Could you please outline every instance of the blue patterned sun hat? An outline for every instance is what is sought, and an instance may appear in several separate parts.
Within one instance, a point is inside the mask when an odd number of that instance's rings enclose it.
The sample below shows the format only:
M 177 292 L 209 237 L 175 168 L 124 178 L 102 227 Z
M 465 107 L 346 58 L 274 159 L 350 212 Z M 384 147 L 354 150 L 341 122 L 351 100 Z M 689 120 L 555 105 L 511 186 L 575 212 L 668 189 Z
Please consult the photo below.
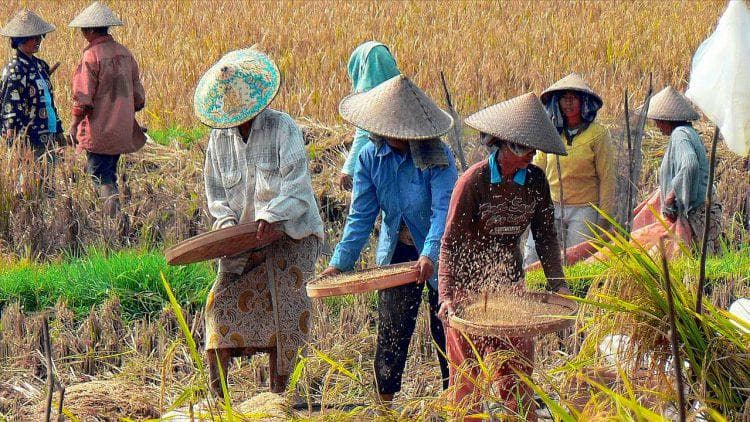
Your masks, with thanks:
M 237 126 L 251 119 L 268 106 L 277 93 L 280 85 L 280 75 L 277 67 L 268 56 L 253 48 L 231 51 L 225 55 L 204 74 L 199 81 L 194 96 L 194 112 L 200 121 L 209 127 L 218 128 L 228 128 Z

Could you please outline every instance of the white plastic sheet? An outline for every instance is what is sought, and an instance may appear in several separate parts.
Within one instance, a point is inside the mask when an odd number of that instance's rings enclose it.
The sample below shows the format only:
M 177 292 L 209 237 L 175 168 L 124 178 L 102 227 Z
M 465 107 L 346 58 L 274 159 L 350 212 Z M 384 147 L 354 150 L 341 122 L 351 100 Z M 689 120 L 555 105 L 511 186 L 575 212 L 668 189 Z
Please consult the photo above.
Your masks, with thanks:
M 700 45 L 693 58 L 689 86 L 686 94 L 705 114 L 713 122 L 718 126 L 729 149 L 740 156 L 747 156 L 750 152 L 750 11 L 743 0 L 731 0 L 712 35 Z

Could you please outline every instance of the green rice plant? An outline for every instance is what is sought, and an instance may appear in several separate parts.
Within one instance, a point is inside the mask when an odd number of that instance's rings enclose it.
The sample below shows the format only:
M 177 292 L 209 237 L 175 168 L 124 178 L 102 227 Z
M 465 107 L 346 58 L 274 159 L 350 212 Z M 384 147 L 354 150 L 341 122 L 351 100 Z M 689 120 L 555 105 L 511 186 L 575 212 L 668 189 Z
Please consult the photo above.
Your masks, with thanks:
M 148 131 L 149 137 L 159 144 L 166 146 L 176 143 L 183 148 L 188 148 L 197 142 L 205 140 L 208 135 L 209 129 L 204 126 L 198 126 L 190 128 L 185 128 L 174 125 L 167 127 Z
M 89 249 L 83 258 L 70 257 L 55 263 L 38 263 L 23 261 L 0 268 L 0 308 L 11 302 L 18 301 L 28 313 L 53 307 L 60 298 L 80 317 L 84 317 L 92 307 L 113 296 L 120 297 L 123 315 L 127 320 L 158 314 L 170 300 L 160 281 L 160 272 L 172 280 L 172 288 L 178 300 L 192 309 L 202 306 L 215 274 L 210 264 L 203 263 L 184 266 L 168 266 L 161 252 L 144 250 L 124 250 L 110 253 L 100 249 Z
M 734 281 L 739 287 L 746 285 L 750 286 L 750 244 L 746 243 L 727 248 L 724 252 L 716 256 L 708 257 L 706 264 L 707 282 L 709 288 Z M 564 268 L 566 278 L 571 289 L 577 296 L 585 296 L 593 282 L 599 278 L 611 267 L 605 263 L 597 261 L 591 263 L 582 261 Z M 684 273 L 697 272 L 699 262 L 694 256 L 687 255 L 676 258 L 671 262 L 671 266 L 680 269 Z M 542 270 L 533 270 L 526 273 L 526 282 L 529 289 L 536 290 L 542 290 L 547 282 Z
M 587 336 L 578 355 L 571 362 L 569 367 L 578 371 L 601 358 L 597 346 L 609 334 L 623 334 L 629 336 L 630 344 L 626 358 L 633 376 L 639 369 L 647 374 L 649 388 L 663 392 L 662 402 L 675 402 L 669 338 L 668 304 L 664 286 L 665 275 L 658 257 L 653 256 L 636 242 L 631 243 L 622 228 L 615 225 L 615 232 L 598 231 L 596 246 L 607 255 L 606 270 L 598 276 L 587 298 L 576 298 L 582 306 L 582 328 Z M 669 272 L 673 280 L 672 287 L 680 356 L 686 364 L 687 394 L 690 401 L 699 402 L 731 418 L 741 415 L 750 393 L 750 334 L 742 329 L 750 327 L 724 310 L 704 300 L 704 313 L 695 313 L 695 288 L 697 276 L 694 265 L 669 265 Z M 726 264 L 731 272 L 735 270 L 733 264 Z

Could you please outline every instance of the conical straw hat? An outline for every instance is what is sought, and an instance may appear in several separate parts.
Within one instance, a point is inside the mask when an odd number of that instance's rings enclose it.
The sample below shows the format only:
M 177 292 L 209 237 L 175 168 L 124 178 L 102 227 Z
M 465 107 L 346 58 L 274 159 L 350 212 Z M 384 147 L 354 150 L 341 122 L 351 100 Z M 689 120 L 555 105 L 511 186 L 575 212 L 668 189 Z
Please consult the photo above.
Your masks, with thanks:
M 52 32 L 56 29 L 54 25 L 52 25 L 45 21 L 39 16 L 26 8 L 16 14 L 0 31 L 0 34 L 7 37 L 29 37 L 41 35 Z
M 280 74 L 274 62 L 265 54 L 253 48 L 229 52 L 217 62 L 201 77 L 196 88 L 194 96 L 194 111 L 199 120 L 207 126 L 215 128 L 227 128 L 237 126 L 253 118 L 269 105 L 277 93 L 280 86 Z
M 453 120 L 450 115 L 442 110 L 418 87 L 408 78 L 402 75 L 398 75 L 365 92 L 352 94 L 344 98 L 339 105 L 339 112 L 346 121 L 357 127 L 383 137 L 404 140 L 422 140 L 436 138 L 448 132 L 453 125 Z
M 96 0 L 70 22 L 69 27 L 80 28 L 93 28 L 102 27 L 121 26 L 123 23 L 110 8 Z
M 651 98 L 647 117 L 655 120 L 674 121 L 688 121 L 700 119 L 700 115 L 694 108 L 689 100 L 683 95 L 670 86 L 669 85 Z
M 550 97 L 554 92 L 569 91 L 575 91 L 587 94 L 593 97 L 598 104 L 598 108 L 602 108 L 603 102 L 601 98 L 593 91 L 582 77 L 576 73 L 572 73 L 567 76 L 559 80 L 542 92 L 540 98 L 542 102 L 546 104 Z
M 480 110 L 465 119 L 467 125 L 481 132 L 505 141 L 522 145 L 549 153 L 561 155 L 567 155 L 565 147 L 561 138 L 537 96 L 533 93 L 528 93 Z

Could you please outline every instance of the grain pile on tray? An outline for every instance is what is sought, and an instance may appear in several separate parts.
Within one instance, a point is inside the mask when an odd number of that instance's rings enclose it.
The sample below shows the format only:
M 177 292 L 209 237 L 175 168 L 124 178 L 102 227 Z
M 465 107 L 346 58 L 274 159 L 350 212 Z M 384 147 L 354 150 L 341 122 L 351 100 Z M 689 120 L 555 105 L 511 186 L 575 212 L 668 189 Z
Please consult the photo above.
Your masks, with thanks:
M 570 309 L 562 305 L 542 302 L 537 298 L 525 295 L 501 295 L 489 297 L 485 303 L 483 298 L 466 306 L 458 312 L 460 317 L 476 324 L 494 326 L 518 326 L 556 321 L 562 315 L 570 314 Z
M 341 285 L 360 282 L 361 283 L 367 282 L 373 280 L 392 276 L 412 272 L 412 266 L 410 263 L 409 265 L 405 265 L 382 267 L 370 269 L 362 271 L 344 273 L 337 276 L 318 279 L 311 283 L 314 285 Z

